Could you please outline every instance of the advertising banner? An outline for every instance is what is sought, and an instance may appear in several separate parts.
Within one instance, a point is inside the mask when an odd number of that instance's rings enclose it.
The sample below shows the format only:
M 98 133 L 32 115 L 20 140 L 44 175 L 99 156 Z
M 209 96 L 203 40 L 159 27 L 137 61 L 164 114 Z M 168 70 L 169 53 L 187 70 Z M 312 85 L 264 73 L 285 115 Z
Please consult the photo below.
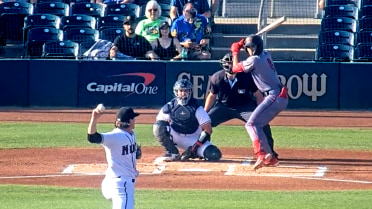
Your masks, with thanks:
M 341 63 L 340 70 L 340 110 L 351 109 L 367 109 L 372 110 L 372 98 L 370 94 L 372 79 L 372 63 Z
M 339 109 L 339 63 L 328 63 L 306 62 L 274 62 L 281 82 L 288 87 L 289 100 L 288 109 Z
M 288 108 L 297 109 L 316 109 L 320 108 L 333 109 L 338 109 L 339 95 L 339 72 L 338 63 L 295 62 L 276 62 L 275 65 L 278 72 L 278 76 L 282 83 L 288 87 L 290 100 L 289 103 Z M 173 87 L 174 83 L 177 79 L 186 78 L 190 79 L 194 86 L 193 97 L 203 103 L 206 95 L 206 92 L 210 76 L 215 72 L 221 69 L 218 61 L 202 62 L 171 62 L 167 63 L 166 94 L 167 101 L 173 98 Z
M 1 72 L 0 81 L 0 106 L 28 106 L 28 97 L 29 79 L 28 81 L 29 71 L 28 66 L 29 64 L 27 60 L 0 60 L 0 74 Z
M 30 75 L 29 79 L 30 85 L 29 91 L 30 97 L 30 106 L 42 106 L 77 107 L 77 89 L 78 67 L 78 61 L 58 60 L 29 60 L 30 71 Z
M 78 89 L 79 95 L 79 107 L 92 107 L 100 103 L 102 103 L 109 107 L 131 106 L 136 107 L 160 107 L 165 101 L 165 65 L 163 62 L 149 61 L 111 61 L 83 61 L 80 66 L 79 71 L 79 85 Z

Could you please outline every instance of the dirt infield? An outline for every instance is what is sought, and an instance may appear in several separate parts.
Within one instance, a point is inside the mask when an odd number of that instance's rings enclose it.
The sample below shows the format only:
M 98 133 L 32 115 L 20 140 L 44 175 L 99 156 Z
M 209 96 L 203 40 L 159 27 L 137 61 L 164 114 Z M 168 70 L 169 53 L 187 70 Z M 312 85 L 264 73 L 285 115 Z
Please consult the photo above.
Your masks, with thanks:
M 246 148 L 222 148 L 223 160 L 217 163 L 212 163 L 196 160 L 185 163 L 178 162 L 164 163 L 157 158 L 163 153 L 161 147 L 143 147 L 143 158 L 138 161 L 138 169 L 141 175 L 137 179 L 136 188 L 188 189 L 236 189 L 259 190 L 334 190 L 357 189 L 372 189 L 372 153 L 351 151 L 278 149 L 281 165 L 275 168 L 264 168 L 258 173 L 252 171 L 252 149 Z M 56 185 L 61 186 L 99 188 L 105 167 L 104 150 L 100 147 L 95 148 L 73 148 L 23 149 L 0 149 L 0 183 Z M 322 112 L 284 111 L 270 124 L 274 126 L 317 126 L 348 127 L 372 127 L 372 112 Z M 3 107 L 0 111 L 0 121 L 39 121 L 62 122 L 81 122 L 88 123 L 90 116 L 90 110 L 83 109 L 73 110 L 9 109 Z M 147 124 L 154 122 L 157 110 L 138 109 L 141 114 L 137 119 L 137 123 Z M 103 116 L 101 122 L 112 122 L 116 111 L 110 110 Z M 243 123 L 234 120 L 224 125 Z

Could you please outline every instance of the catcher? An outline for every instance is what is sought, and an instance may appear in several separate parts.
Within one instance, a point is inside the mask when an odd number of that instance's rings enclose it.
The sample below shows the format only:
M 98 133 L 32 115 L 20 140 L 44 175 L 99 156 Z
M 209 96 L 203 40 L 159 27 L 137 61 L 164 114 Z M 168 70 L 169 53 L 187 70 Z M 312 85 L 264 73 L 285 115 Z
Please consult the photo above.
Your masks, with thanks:
M 211 120 L 209 116 L 202 106 L 197 104 L 197 101 L 192 96 L 192 83 L 187 79 L 182 79 L 175 82 L 173 89 L 175 97 L 162 107 L 156 118 L 156 121 L 153 126 L 153 133 L 155 137 L 165 149 L 164 161 L 178 161 L 176 160 L 186 161 L 191 158 L 201 158 L 210 161 L 218 161 L 221 159 L 222 155 L 221 151 L 214 145 L 210 141 L 212 131 Z M 180 156 L 178 148 L 185 150 Z

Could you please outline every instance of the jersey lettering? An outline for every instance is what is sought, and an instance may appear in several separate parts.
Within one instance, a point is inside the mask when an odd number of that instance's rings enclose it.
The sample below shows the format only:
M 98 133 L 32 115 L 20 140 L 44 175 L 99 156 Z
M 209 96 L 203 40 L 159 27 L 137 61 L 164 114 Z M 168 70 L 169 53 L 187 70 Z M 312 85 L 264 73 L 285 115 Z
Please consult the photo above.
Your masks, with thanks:
M 131 144 L 133 145 L 128 145 L 122 146 L 122 155 L 125 155 L 133 153 L 136 151 L 136 144 Z

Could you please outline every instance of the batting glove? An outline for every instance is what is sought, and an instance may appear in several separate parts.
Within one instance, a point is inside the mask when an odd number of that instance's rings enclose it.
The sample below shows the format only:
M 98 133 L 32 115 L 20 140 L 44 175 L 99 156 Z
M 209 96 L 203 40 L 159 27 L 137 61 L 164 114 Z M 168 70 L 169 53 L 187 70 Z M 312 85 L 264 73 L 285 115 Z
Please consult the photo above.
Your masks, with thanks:
M 242 39 L 238 42 L 235 42 L 232 44 L 230 49 L 232 53 L 232 55 L 237 55 L 239 53 L 240 49 L 242 49 L 244 46 L 244 38 Z

